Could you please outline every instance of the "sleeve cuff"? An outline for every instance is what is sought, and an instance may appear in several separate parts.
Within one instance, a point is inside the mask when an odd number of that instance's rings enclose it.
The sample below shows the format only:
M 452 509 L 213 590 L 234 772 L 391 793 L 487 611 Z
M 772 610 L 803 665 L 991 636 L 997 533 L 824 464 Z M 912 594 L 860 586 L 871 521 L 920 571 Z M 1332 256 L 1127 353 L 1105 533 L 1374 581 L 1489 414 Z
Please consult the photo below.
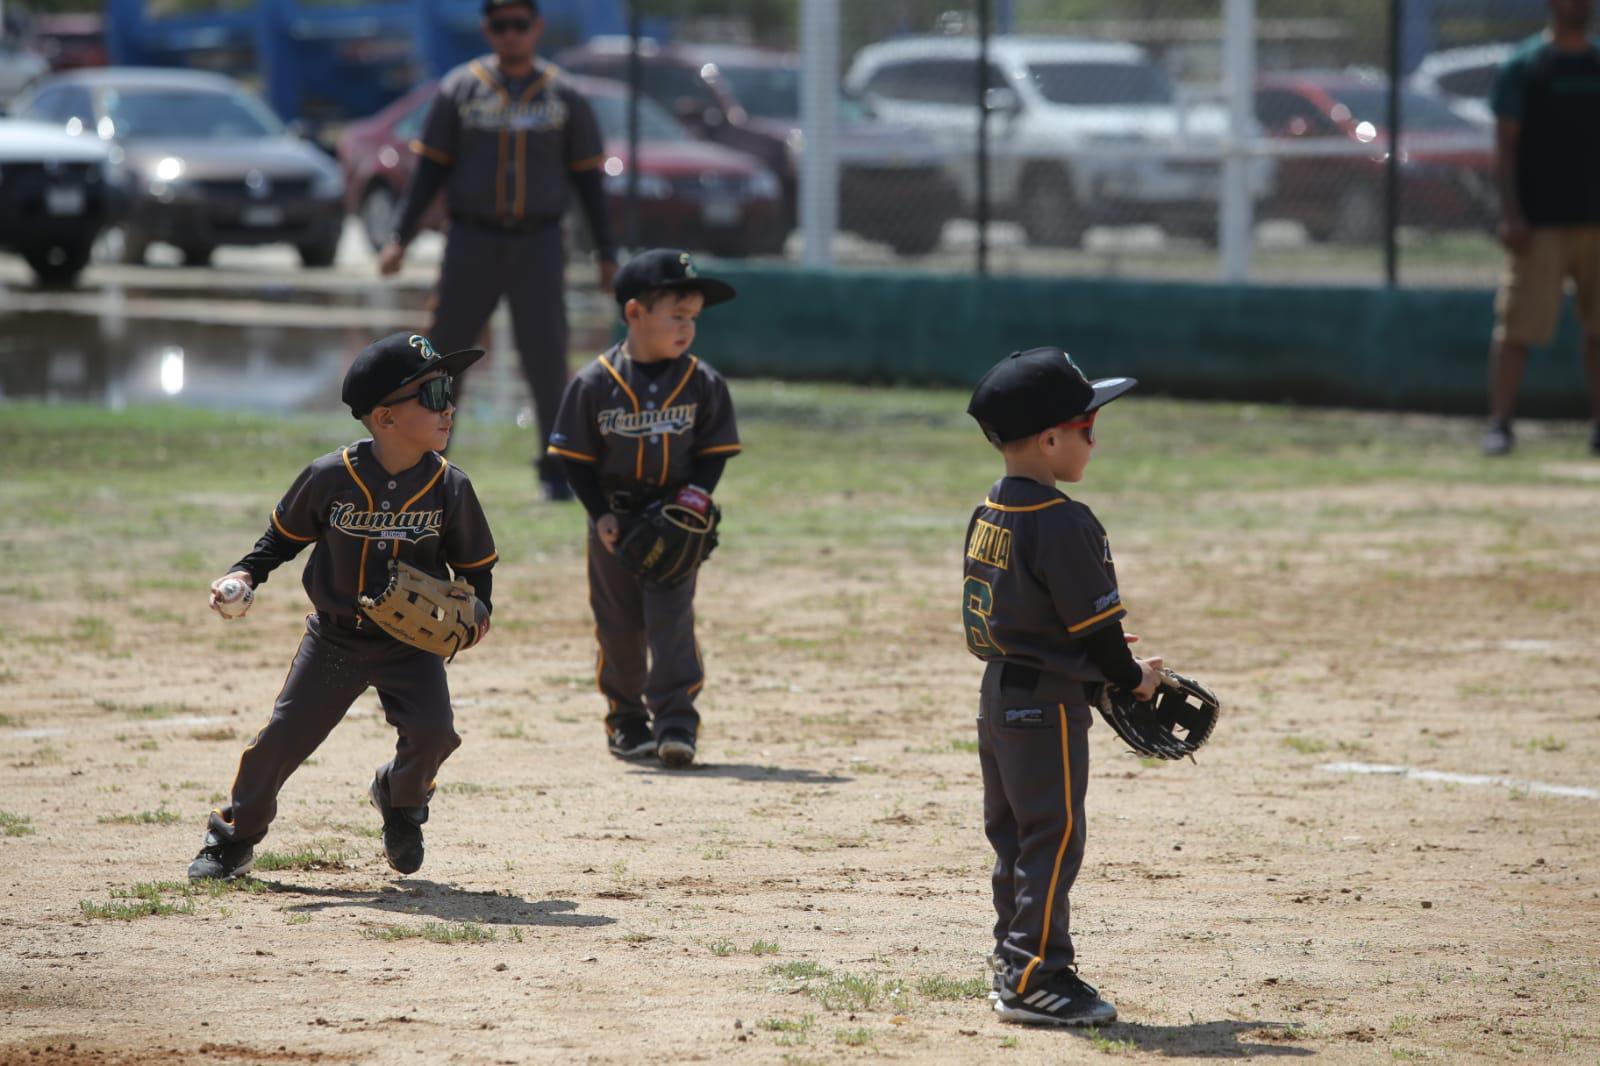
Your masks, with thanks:
M 408 147 L 416 154 L 442 165 L 448 165 L 452 162 L 452 158 L 449 154 L 424 144 L 421 140 L 413 139 Z
M 731 455 L 742 451 L 742 445 L 738 443 L 710 446 L 696 450 L 694 454 L 698 456 L 715 455 Z
M 567 459 L 582 462 L 593 463 L 597 461 L 597 457 L 551 445 L 547 447 L 547 453 Z
M 1067 627 L 1067 633 L 1078 635 L 1085 633 L 1093 627 L 1111 620 L 1118 620 L 1126 615 L 1126 608 L 1119 603 L 1095 615 Z

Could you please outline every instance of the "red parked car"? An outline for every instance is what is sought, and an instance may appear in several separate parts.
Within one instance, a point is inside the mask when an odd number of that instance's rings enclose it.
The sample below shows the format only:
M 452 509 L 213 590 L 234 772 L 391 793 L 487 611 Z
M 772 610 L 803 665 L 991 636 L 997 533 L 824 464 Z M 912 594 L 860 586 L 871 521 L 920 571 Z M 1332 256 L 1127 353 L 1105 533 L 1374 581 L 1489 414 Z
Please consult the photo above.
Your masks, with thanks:
M 749 155 L 695 139 L 681 124 L 648 100 L 640 100 L 639 238 L 643 246 L 675 246 L 727 256 L 781 253 L 785 234 L 781 183 L 766 167 Z M 346 178 L 346 208 L 359 216 L 369 239 L 376 248 L 389 237 L 400 197 L 417 158 L 408 145 L 418 136 L 438 83 L 423 84 L 373 117 L 347 127 L 337 146 L 337 158 Z M 569 77 L 570 83 L 591 103 L 601 128 L 608 156 L 603 169 L 617 239 L 625 241 L 627 178 L 627 87 L 606 80 Z M 433 204 L 424 218 L 425 228 L 443 229 L 446 221 L 441 203 Z
M 1296 142 L 1296 151 L 1279 158 L 1275 196 L 1262 210 L 1264 215 L 1300 221 L 1314 239 L 1368 244 L 1380 238 L 1384 222 L 1387 143 L 1387 80 L 1346 73 L 1302 73 L 1267 76 L 1259 81 L 1255 97 L 1258 120 L 1266 136 Z M 1489 229 L 1496 218 L 1497 204 L 1493 175 L 1494 157 L 1491 135 L 1459 116 L 1440 98 L 1408 89 L 1401 92 L 1400 224 L 1431 229 Z

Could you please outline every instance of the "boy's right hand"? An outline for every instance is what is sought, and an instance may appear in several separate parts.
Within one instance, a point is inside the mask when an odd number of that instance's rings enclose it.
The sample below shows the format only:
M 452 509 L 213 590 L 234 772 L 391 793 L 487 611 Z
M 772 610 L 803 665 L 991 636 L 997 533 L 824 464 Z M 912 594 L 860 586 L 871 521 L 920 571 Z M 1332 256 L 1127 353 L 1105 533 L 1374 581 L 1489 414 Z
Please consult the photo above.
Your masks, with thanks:
M 1133 690 L 1133 694 L 1139 701 L 1147 700 L 1153 697 L 1161 681 L 1160 671 L 1163 664 L 1163 658 L 1158 656 L 1147 659 L 1137 659 L 1143 673 L 1143 677 L 1139 686 Z
M 248 609 L 249 603 L 253 596 L 253 579 L 248 572 L 236 570 L 222 576 L 211 583 L 209 604 L 210 608 L 227 618 L 236 617 Z M 241 596 L 235 596 L 231 599 L 224 594 L 223 585 L 231 581 L 236 581 L 244 585 L 245 593 Z
M 615 513 L 608 513 L 596 520 L 596 532 L 604 548 L 610 553 L 615 553 L 617 543 L 620 536 L 620 525 Z

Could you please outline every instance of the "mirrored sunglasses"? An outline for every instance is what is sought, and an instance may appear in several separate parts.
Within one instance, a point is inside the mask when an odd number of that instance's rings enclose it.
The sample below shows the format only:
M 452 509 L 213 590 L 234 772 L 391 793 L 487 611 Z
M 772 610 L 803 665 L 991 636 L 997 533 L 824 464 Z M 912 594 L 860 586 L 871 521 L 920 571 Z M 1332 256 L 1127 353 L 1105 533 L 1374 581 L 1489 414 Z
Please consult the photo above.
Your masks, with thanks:
M 532 28 L 533 23 L 531 19 L 525 18 L 510 18 L 506 19 L 491 19 L 488 24 L 489 32 L 494 35 L 501 35 L 509 32 L 526 33 Z
M 446 375 L 425 381 L 417 391 L 384 403 L 380 406 L 394 406 L 414 399 L 425 409 L 436 412 L 444 412 L 453 403 L 452 386 L 452 379 Z

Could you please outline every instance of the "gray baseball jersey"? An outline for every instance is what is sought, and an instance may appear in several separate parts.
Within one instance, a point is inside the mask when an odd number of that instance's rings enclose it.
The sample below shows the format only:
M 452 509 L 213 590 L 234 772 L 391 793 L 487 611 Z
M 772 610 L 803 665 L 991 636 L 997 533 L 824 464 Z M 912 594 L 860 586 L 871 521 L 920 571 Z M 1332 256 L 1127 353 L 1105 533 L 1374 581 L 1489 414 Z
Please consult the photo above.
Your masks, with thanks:
M 601 486 L 609 493 L 620 491 L 650 496 L 687 483 L 696 456 L 733 455 L 741 450 L 733 408 L 726 384 L 717 372 L 693 355 L 684 355 L 662 369 L 658 363 L 644 368 L 622 354 L 620 343 L 578 372 L 568 386 L 550 438 L 549 452 L 567 459 L 598 464 Z
M 441 80 L 440 90 L 426 116 L 420 136 L 410 144 L 414 152 L 450 168 L 446 194 L 450 216 L 492 222 L 528 219 L 559 219 L 568 205 L 569 172 L 599 167 L 605 158 L 600 130 L 588 103 L 563 81 L 555 65 L 538 61 L 528 76 L 512 79 L 501 74 L 492 57 L 485 56 L 453 69 Z
M 1007 477 L 996 483 L 969 522 L 966 539 L 962 612 L 969 651 L 983 660 L 1012 663 L 1078 681 L 1097 682 L 1107 680 L 1084 651 L 1081 638 L 1125 616 L 1106 532 L 1089 508 L 1054 489 L 1027 478 Z

